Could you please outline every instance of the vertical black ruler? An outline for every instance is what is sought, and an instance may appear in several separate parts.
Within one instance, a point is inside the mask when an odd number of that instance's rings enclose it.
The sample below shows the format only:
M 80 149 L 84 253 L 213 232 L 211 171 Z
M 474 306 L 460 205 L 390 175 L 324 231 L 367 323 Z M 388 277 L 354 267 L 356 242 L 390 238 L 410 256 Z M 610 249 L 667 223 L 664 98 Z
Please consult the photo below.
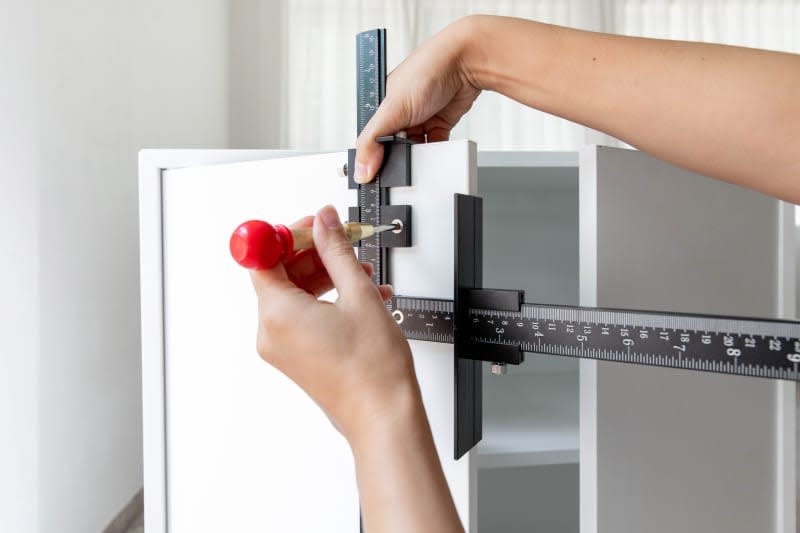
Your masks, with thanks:
M 386 70 L 386 29 L 376 29 L 359 33 L 356 38 L 357 96 L 357 131 L 359 135 L 372 117 L 385 96 Z M 388 189 L 380 188 L 380 176 L 376 175 L 372 182 L 358 186 L 358 222 L 379 226 L 381 205 L 388 203 Z M 379 234 L 370 239 L 360 242 L 358 250 L 358 261 L 372 263 L 373 267 L 372 279 L 377 284 L 388 283 L 388 264 L 386 250 L 380 247 L 381 239 Z M 360 531 L 363 532 L 363 518 L 360 516 Z
M 356 42 L 357 82 L 357 132 L 360 136 L 363 129 L 375 113 L 385 95 L 386 73 L 386 29 L 376 29 L 357 34 Z M 381 224 L 381 206 L 389 203 L 389 189 L 380 187 L 380 177 L 378 174 L 371 183 L 358 186 L 358 222 L 377 226 Z M 375 237 L 361 242 L 358 251 L 359 262 L 371 262 L 374 268 L 372 279 L 378 284 L 388 283 L 388 265 L 386 248 L 381 249 L 381 237 L 379 233 Z

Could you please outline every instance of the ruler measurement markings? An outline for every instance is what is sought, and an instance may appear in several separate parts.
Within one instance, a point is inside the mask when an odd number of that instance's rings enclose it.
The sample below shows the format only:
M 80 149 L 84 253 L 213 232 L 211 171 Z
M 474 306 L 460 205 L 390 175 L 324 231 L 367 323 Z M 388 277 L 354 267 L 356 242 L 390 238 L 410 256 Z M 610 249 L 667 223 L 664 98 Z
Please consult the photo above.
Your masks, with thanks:
M 516 345 L 529 352 L 707 371 L 798 380 L 798 362 L 787 358 L 798 345 L 789 345 L 800 341 L 800 324 L 784 321 L 714 317 L 648 312 L 638 312 L 524 304 L 519 311 L 499 311 L 495 309 L 469 309 L 472 341 L 491 344 Z M 428 314 L 423 314 L 428 326 L 427 330 L 416 327 L 414 335 L 426 336 L 440 342 L 452 342 L 452 302 L 448 300 L 432 300 L 421 298 L 415 300 L 415 305 L 428 312 L 444 308 L 447 321 L 428 318 Z M 780 351 L 771 347 L 759 338 L 782 342 Z M 399 298 L 395 303 L 400 306 L 405 302 Z
M 379 106 L 385 93 L 385 30 L 371 30 L 357 35 L 356 57 L 357 69 L 357 133 L 360 134 Z M 359 222 L 374 225 L 380 225 L 381 204 L 388 203 L 388 192 L 380 187 L 380 175 L 368 184 L 358 186 Z M 361 241 L 358 251 L 359 261 L 372 263 L 374 268 L 372 278 L 376 284 L 388 283 L 386 251 L 380 247 L 381 238 L 379 234 L 366 241 Z

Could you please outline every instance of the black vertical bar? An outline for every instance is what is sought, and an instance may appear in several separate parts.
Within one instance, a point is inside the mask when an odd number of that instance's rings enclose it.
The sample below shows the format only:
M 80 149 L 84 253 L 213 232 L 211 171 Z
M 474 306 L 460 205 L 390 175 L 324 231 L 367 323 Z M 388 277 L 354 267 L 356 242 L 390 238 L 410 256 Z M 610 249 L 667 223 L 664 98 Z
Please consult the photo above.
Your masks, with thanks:
M 376 30 L 378 34 L 379 55 L 378 56 L 378 98 L 379 104 L 384 101 L 387 76 L 386 41 L 386 29 Z M 390 283 L 390 279 L 389 270 L 390 266 L 389 259 L 389 249 L 381 247 L 381 234 L 379 234 L 374 237 L 379 247 L 379 259 L 378 264 L 374 265 L 377 275 L 378 284 L 386 284 Z M 390 192 L 389 188 L 385 188 L 380 186 L 381 180 L 380 173 L 375 175 L 374 186 L 378 188 L 379 205 L 386 205 L 390 204 Z M 380 209 L 375 224 L 376 225 L 381 225 Z
M 474 278 L 475 288 L 482 288 L 483 260 L 483 229 L 482 206 L 482 198 L 478 197 L 474 197 L 473 221 L 474 225 L 473 235 L 474 241 L 474 250 L 473 255 L 474 265 L 473 267 L 475 274 Z M 476 360 L 473 363 L 473 412 L 474 416 L 473 423 L 473 446 L 482 440 L 482 369 L 483 365 L 482 361 Z
M 454 281 L 454 310 L 455 422 L 455 444 L 454 455 L 457 460 L 482 439 L 482 362 L 459 357 L 459 353 L 467 353 L 469 340 L 469 305 L 468 290 L 482 287 L 482 198 L 456 193 L 454 213 L 455 220 Z
M 379 56 L 379 63 L 378 61 L 379 70 L 378 74 L 379 88 L 378 94 L 379 102 L 382 102 L 385 97 L 385 92 L 387 75 L 386 68 L 386 29 L 381 29 L 379 30 L 374 30 L 378 32 Z

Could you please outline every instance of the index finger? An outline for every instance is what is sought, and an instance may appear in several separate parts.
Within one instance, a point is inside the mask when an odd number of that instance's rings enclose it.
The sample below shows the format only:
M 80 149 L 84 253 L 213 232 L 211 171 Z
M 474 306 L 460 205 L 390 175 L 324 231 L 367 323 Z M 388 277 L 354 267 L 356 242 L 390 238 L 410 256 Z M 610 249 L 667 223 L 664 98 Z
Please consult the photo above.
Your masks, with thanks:
M 284 289 L 296 287 L 291 280 L 283 263 L 279 261 L 272 269 L 250 270 L 251 280 L 256 291 L 260 295 L 262 292 L 277 289 Z M 312 227 L 314 216 L 310 215 L 302 218 L 289 225 L 289 228 L 294 229 Z
M 289 225 L 288 227 L 291 229 L 304 228 L 309 228 L 313 226 L 314 215 L 305 216 Z

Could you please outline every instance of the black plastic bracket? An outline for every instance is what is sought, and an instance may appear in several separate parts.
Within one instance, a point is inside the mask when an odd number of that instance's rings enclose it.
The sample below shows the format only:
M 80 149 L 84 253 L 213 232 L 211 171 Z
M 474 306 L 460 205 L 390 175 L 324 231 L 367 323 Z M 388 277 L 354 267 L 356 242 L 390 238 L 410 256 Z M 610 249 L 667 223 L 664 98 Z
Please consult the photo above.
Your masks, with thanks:
M 469 290 L 467 294 L 469 308 L 504 311 L 519 312 L 524 301 L 524 291 L 519 290 L 501 289 L 481 289 Z
M 462 358 L 477 361 L 518 365 L 524 362 L 524 354 L 519 345 L 507 345 L 505 344 L 470 341 L 465 344 L 460 356 Z
M 398 225 L 401 227 L 397 230 L 392 230 L 381 233 L 381 247 L 393 248 L 396 247 L 409 247 L 412 243 L 411 206 L 405 205 L 385 205 L 381 207 L 380 217 L 381 219 L 381 225 Z
M 462 355 L 473 353 L 464 320 L 469 320 L 470 291 L 482 287 L 482 198 L 456 193 L 454 210 L 455 222 L 454 279 L 454 334 L 455 396 L 455 445 L 454 454 L 457 460 L 482 439 L 482 362 Z
M 384 145 L 385 149 L 383 162 L 380 172 L 380 188 L 411 186 L 411 146 L 415 143 L 405 138 L 396 136 L 384 136 L 375 139 Z M 412 226 L 411 205 L 393 205 L 388 203 L 380 206 L 380 225 L 400 224 L 400 231 L 388 231 L 380 234 L 380 248 L 410 247 L 412 243 Z M 349 189 L 357 189 L 358 185 L 354 180 L 355 158 L 356 149 L 348 149 L 347 177 Z M 348 218 L 351 222 L 360 220 L 358 207 L 350 207 L 348 213 Z M 362 246 L 360 241 L 353 246 Z M 384 194 L 388 199 L 388 191 Z
M 524 361 L 524 354 L 520 346 L 474 341 L 469 337 L 470 309 L 482 309 L 519 312 L 524 301 L 524 290 L 482 289 L 482 198 L 474 196 L 455 194 L 454 313 L 455 397 L 455 459 L 460 458 L 482 439 L 482 362 L 518 364 Z
M 384 145 L 384 159 L 380 170 L 381 182 L 381 188 L 411 186 L 411 146 L 416 143 L 405 138 L 397 136 L 382 136 L 375 140 Z M 356 149 L 348 149 L 347 177 L 349 189 L 358 189 L 358 184 L 354 181 Z
M 381 208 L 381 225 L 386 225 L 399 224 L 401 226 L 399 231 L 387 231 L 380 234 L 381 239 L 380 244 L 381 248 L 411 247 L 412 243 L 412 229 L 411 206 L 405 205 L 383 205 Z M 359 220 L 359 208 L 352 206 L 348 208 L 348 220 L 353 221 Z M 353 243 L 354 247 L 360 246 L 361 240 Z
M 524 291 L 518 290 L 496 289 L 472 289 L 464 292 L 463 297 L 468 308 L 503 311 L 519 312 L 524 301 Z M 519 365 L 524 361 L 524 353 L 519 345 L 513 345 L 467 340 L 462 345 L 462 349 L 458 356 L 463 358 L 494 363 L 499 363 Z

